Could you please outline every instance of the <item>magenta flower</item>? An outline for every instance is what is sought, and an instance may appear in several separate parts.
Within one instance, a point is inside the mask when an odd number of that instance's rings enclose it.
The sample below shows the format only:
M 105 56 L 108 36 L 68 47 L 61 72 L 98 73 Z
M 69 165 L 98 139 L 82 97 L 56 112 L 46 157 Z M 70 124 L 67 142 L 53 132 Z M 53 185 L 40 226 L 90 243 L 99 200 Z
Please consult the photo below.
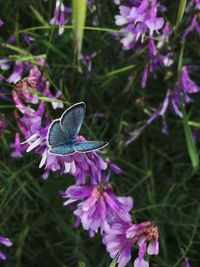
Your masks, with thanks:
M 134 2 L 131 2 L 131 6 L 119 6 L 120 11 L 120 15 L 115 16 L 116 21 L 116 25 L 121 26 L 126 26 L 120 30 L 125 34 L 121 40 L 122 45 L 123 43 L 123 49 L 128 50 L 133 47 L 139 42 L 143 43 L 146 36 L 147 37 L 153 37 L 154 33 L 158 33 L 158 30 L 162 29 L 164 25 L 164 19 L 160 17 L 157 17 L 157 2 L 158 1 L 154 0 L 150 2 L 146 0 L 142 0 L 138 5 L 138 1 Z
M 89 231 L 90 235 L 92 236 L 100 229 L 101 233 L 110 231 L 110 226 L 113 222 L 117 220 L 121 220 L 124 222 L 131 222 L 131 217 L 129 212 L 133 205 L 133 201 L 131 197 L 117 197 L 114 193 L 111 184 L 108 183 L 108 177 L 105 177 L 103 182 L 99 184 L 86 185 L 82 186 L 73 185 L 66 189 L 66 191 L 61 193 L 62 197 L 65 199 L 64 206 L 78 201 L 74 214 L 77 216 L 77 220 L 81 222 L 84 229 Z
M 82 62 L 85 66 L 88 72 L 91 72 L 92 68 L 92 60 L 96 57 L 97 53 L 95 52 L 91 53 L 93 54 L 87 55 L 81 55 L 81 60 Z
M 7 122 L 4 116 L 4 114 L 3 116 L 0 112 L 0 136 L 2 134 L 4 130 L 7 126 Z
M 46 170 L 43 176 L 44 179 L 48 177 L 50 171 L 60 171 L 61 174 L 65 174 L 68 173 L 75 177 L 76 181 L 76 184 L 85 184 L 87 176 L 89 176 L 92 183 L 101 182 L 102 176 L 102 172 L 107 169 L 108 165 L 104 160 L 100 158 L 98 152 L 80 153 L 74 153 L 73 155 L 65 156 L 60 156 L 50 153 L 47 144 L 47 139 L 46 141 L 48 130 L 49 125 L 45 128 L 40 127 L 34 132 L 32 134 L 23 144 L 28 144 L 27 150 L 25 151 L 29 152 L 33 150 L 38 154 L 43 155 L 39 166 L 40 168 L 44 166 Z M 79 142 L 86 140 L 82 136 L 78 136 Z
M 0 18 L 0 27 L 2 27 L 4 25 L 4 21 Z
M 131 259 L 131 251 L 133 246 L 135 245 L 139 248 L 138 255 L 134 262 L 134 267 L 149 267 L 149 263 L 143 258 L 147 252 L 150 255 L 158 255 L 159 251 L 158 234 L 158 230 L 157 226 L 155 226 L 149 221 L 143 222 L 139 224 L 133 224 L 130 222 L 122 222 L 122 221 L 113 224 L 110 229 L 109 232 L 105 232 L 103 238 L 103 242 L 106 246 L 106 248 L 112 258 L 116 258 L 119 267 L 125 267 Z
M 200 0 L 194 0 L 195 7 L 196 9 L 200 9 Z
M 149 53 L 148 54 L 149 58 L 149 62 L 147 63 L 143 72 L 141 85 L 142 85 L 143 88 L 146 87 L 147 80 L 149 73 L 151 76 L 155 76 L 157 70 L 164 67 L 169 67 L 173 64 L 173 60 L 171 59 L 170 58 L 171 55 L 169 53 L 165 55 L 160 54 L 160 53 L 157 46 L 156 45 L 154 40 L 152 39 L 150 39 L 148 43 L 148 49 Z
M 195 30 L 200 34 L 200 25 L 198 21 L 199 19 L 199 14 L 195 14 L 193 18 L 191 24 L 185 31 L 183 37 L 186 38 L 187 38 L 189 34 Z
M 4 245 L 4 246 L 8 247 L 12 246 L 12 242 L 7 238 L 6 237 L 0 236 L 0 244 Z M 6 260 L 6 256 L 1 250 L 0 252 L 0 261 L 5 260 Z
M 56 0 L 56 4 L 55 6 L 53 18 L 50 20 L 50 24 L 53 25 L 59 25 L 59 35 L 63 34 L 64 30 L 64 25 L 68 22 L 68 18 L 64 16 L 68 15 L 67 16 L 71 13 L 71 8 L 69 8 L 65 7 L 62 0 Z
M 163 133 L 167 133 L 168 131 L 167 127 L 167 123 L 165 119 L 166 114 L 168 109 L 170 109 L 172 113 L 181 118 L 183 117 L 183 115 L 181 109 L 181 104 L 180 100 L 182 97 L 183 104 L 188 105 L 192 100 L 190 97 L 191 94 L 199 93 L 200 92 L 200 88 L 197 84 L 192 81 L 189 75 L 189 67 L 183 66 L 181 70 L 180 80 L 178 81 L 173 90 L 168 90 L 164 99 L 160 106 L 158 107 L 144 124 L 130 133 L 130 137 L 128 138 L 127 143 L 128 144 L 135 140 L 142 132 L 142 131 L 159 117 L 163 118 L 162 119 L 162 131 Z
M 190 267 L 190 264 L 188 259 L 186 258 L 182 264 L 181 267 Z
M 11 67 L 12 63 L 9 59 L 5 58 L 0 58 L 0 68 L 3 70 L 7 70 Z
M 17 83 L 21 78 L 23 73 L 30 67 L 30 63 L 29 62 L 25 62 L 25 61 L 23 62 L 16 62 L 12 73 L 8 78 L 7 81 L 10 83 Z

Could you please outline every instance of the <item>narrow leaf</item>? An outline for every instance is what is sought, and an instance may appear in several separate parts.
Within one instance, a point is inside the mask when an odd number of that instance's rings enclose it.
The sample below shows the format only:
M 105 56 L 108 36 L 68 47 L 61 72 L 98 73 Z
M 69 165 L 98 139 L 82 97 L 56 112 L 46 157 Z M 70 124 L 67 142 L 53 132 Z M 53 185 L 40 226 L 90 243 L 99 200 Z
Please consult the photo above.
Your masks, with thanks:
M 44 26 L 48 26 L 48 24 L 45 20 L 41 14 L 40 12 L 39 14 L 39 11 L 35 9 L 31 4 L 30 7 L 30 8 L 32 12 L 38 21 Z
M 113 259 L 113 260 L 109 266 L 110 267 L 115 267 L 116 265 L 116 259 Z
M 73 20 L 74 38 L 75 48 L 75 52 L 79 59 L 80 55 L 82 46 L 84 31 L 85 22 L 87 5 L 87 0 L 73 0 Z
M 176 22 L 175 28 L 176 30 L 179 26 L 183 18 L 185 12 L 187 1 L 188 0 L 180 0 L 179 3 L 178 12 Z
M 116 75 L 125 71 L 127 71 L 136 67 L 136 65 L 130 65 L 116 70 L 110 71 L 112 72 L 107 73 L 107 76 L 111 76 Z
M 199 158 L 196 146 L 193 138 L 191 129 L 189 125 L 188 118 L 183 101 L 182 96 L 180 96 L 181 106 L 181 108 L 183 116 L 183 124 L 186 141 L 187 146 L 193 169 L 195 172 L 199 167 Z M 179 59 L 178 66 L 179 80 L 183 61 L 184 43 L 183 43 L 180 54 Z

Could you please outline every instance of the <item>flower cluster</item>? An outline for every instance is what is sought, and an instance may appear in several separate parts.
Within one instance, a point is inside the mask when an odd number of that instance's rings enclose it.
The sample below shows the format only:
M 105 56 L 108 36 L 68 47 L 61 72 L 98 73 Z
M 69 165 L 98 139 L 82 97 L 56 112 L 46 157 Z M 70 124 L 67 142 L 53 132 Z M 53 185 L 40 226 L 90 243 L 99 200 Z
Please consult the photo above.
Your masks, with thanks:
M 190 264 L 188 259 L 186 258 L 182 264 L 181 267 L 190 267 Z
M 64 199 L 68 199 L 64 203 L 65 206 L 72 203 L 79 202 L 76 206 L 74 212 L 77 218 L 77 224 L 82 223 L 83 228 L 88 231 L 92 237 L 100 228 L 102 234 L 104 232 L 109 232 L 113 221 L 118 220 L 125 222 L 131 221 L 131 217 L 129 212 L 133 206 L 133 201 L 131 197 L 117 197 L 114 193 L 111 185 L 108 180 L 109 180 L 109 176 L 107 176 L 99 183 L 87 185 L 81 185 L 83 186 L 75 185 L 71 186 L 61 193 L 61 195 Z
M 172 32 L 169 25 L 169 22 L 164 20 L 162 17 L 157 17 L 158 9 L 165 10 L 165 7 L 160 5 L 156 0 L 149 1 L 147 0 L 136 0 L 132 1 L 128 1 L 127 5 L 119 5 L 120 14 L 115 16 L 115 21 L 117 26 L 122 26 L 121 32 L 123 37 L 122 36 L 121 42 L 124 50 L 130 50 L 131 48 L 135 48 L 137 53 L 134 53 L 131 59 L 133 59 L 138 52 L 147 49 L 145 53 L 148 62 L 145 67 L 142 75 L 141 84 L 142 88 L 146 87 L 147 79 L 149 75 L 155 77 L 157 71 L 161 68 L 169 67 L 173 64 L 173 60 L 171 59 L 172 53 L 170 52 L 170 48 L 168 44 L 170 34 Z M 162 51 L 164 47 L 166 51 L 164 55 Z
M 52 25 L 58 25 L 59 27 L 58 35 L 59 33 L 59 35 L 63 34 L 64 30 L 64 25 L 68 23 L 68 15 L 71 14 L 71 8 L 64 6 L 64 4 L 62 0 L 56 0 L 56 4 L 55 5 L 53 17 L 51 18 L 50 23 Z
M 149 264 L 144 258 L 146 251 L 150 255 L 158 255 L 159 251 L 158 234 L 158 230 L 157 226 L 154 226 L 151 221 L 147 221 L 137 224 L 133 224 L 130 222 L 117 222 L 113 224 L 109 232 L 105 233 L 103 237 L 103 242 L 106 246 L 107 250 L 110 254 L 111 257 L 116 259 L 119 267 L 123 267 L 127 265 L 127 264 L 131 259 L 131 249 L 135 244 L 139 248 L 138 255 L 134 262 L 134 267 L 149 267 Z
M 7 238 L 6 237 L 0 236 L 0 244 L 4 245 L 4 246 L 8 247 L 12 246 L 12 242 Z M 5 260 L 6 260 L 6 256 L 1 250 L 0 252 L 0 261 Z
M 200 33 L 200 25 L 199 21 L 200 17 L 200 1 L 198 0 L 193 0 L 188 3 L 188 7 L 186 11 L 187 11 L 187 21 L 189 26 L 186 29 L 183 36 L 185 40 L 188 37 L 190 33 L 196 31 L 199 35 Z
M 163 101 L 159 106 L 152 114 L 149 118 L 143 125 L 136 129 L 131 133 L 129 138 L 127 142 L 128 144 L 135 140 L 141 133 L 145 128 L 155 121 L 158 117 L 162 117 L 162 132 L 164 133 L 168 133 L 168 126 L 165 118 L 166 116 L 167 110 L 170 109 L 172 113 L 181 118 L 183 117 L 181 105 L 187 105 L 192 102 L 190 95 L 195 94 L 200 92 L 200 87 L 190 78 L 189 73 L 191 68 L 186 66 L 183 66 L 181 70 L 180 77 L 180 78 L 173 89 L 172 90 L 168 90 L 165 97 Z
M 124 49 L 127 50 L 136 46 L 139 42 L 143 43 L 145 40 L 145 38 L 152 38 L 155 32 L 157 33 L 164 25 L 164 19 L 161 17 L 157 17 L 157 1 L 155 0 L 151 1 L 143 0 L 141 1 L 133 1 L 131 7 L 127 6 L 123 6 L 123 5 L 119 7 L 120 11 L 120 15 L 115 16 L 116 21 L 116 25 L 121 26 L 126 26 L 120 30 L 124 33 L 124 37 L 121 40 Z

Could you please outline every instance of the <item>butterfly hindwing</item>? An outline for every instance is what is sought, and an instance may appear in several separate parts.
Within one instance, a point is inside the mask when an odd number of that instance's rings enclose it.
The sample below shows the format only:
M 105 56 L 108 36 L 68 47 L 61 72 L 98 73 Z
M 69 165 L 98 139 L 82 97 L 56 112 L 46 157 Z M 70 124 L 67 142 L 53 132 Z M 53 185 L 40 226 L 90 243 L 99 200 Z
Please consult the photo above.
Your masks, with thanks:
M 70 145 L 62 145 L 58 146 L 55 146 L 50 148 L 50 151 L 51 153 L 63 156 L 73 154 L 75 152 L 74 148 Z
M 77 142 L 73 144 L 73 147 L 76 152 L 80 152 L 81 153 L 85 152 L 89 152 L 100 149 L 106 146 L 109 143 L 102 141 L 86 141 L 84 142 Z
M 74 105 L 65 111 L 61 117 L 60 122 L 62 128 L 69 141 L 74 140 L 77 136 L 79 132 L 83 122 L 85 115 L 85 104 L 82 102 L 81 102 Z
M 49 146 L 56 146 L 63 145 L 65 142 L 66 137 L 60 125 L 60 120 L 58 119 L 56 120 L 54 120 L 50 126 L 48 134 L 48 142 Z

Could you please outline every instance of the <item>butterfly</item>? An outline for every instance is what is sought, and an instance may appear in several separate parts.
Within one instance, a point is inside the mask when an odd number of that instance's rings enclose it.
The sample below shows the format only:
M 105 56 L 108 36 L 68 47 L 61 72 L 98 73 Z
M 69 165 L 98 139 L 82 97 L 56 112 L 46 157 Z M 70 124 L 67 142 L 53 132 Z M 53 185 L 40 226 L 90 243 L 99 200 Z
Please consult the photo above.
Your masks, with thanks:
M 54 120 L 51 124 L 48 131 L 47 140 L 48 146 L 50 153 L 63 156 L 69 155 L 77 152 L 82 153 L 94 151 L 105 147 L 109 143 L 102 141 L 88 141 L 78 142 L 77 137 L 81 128 L 85 115 L 86 107 L 84 102 L 80 102 L 75 104 L 67 109 L 62 115 L 59 119 Z

